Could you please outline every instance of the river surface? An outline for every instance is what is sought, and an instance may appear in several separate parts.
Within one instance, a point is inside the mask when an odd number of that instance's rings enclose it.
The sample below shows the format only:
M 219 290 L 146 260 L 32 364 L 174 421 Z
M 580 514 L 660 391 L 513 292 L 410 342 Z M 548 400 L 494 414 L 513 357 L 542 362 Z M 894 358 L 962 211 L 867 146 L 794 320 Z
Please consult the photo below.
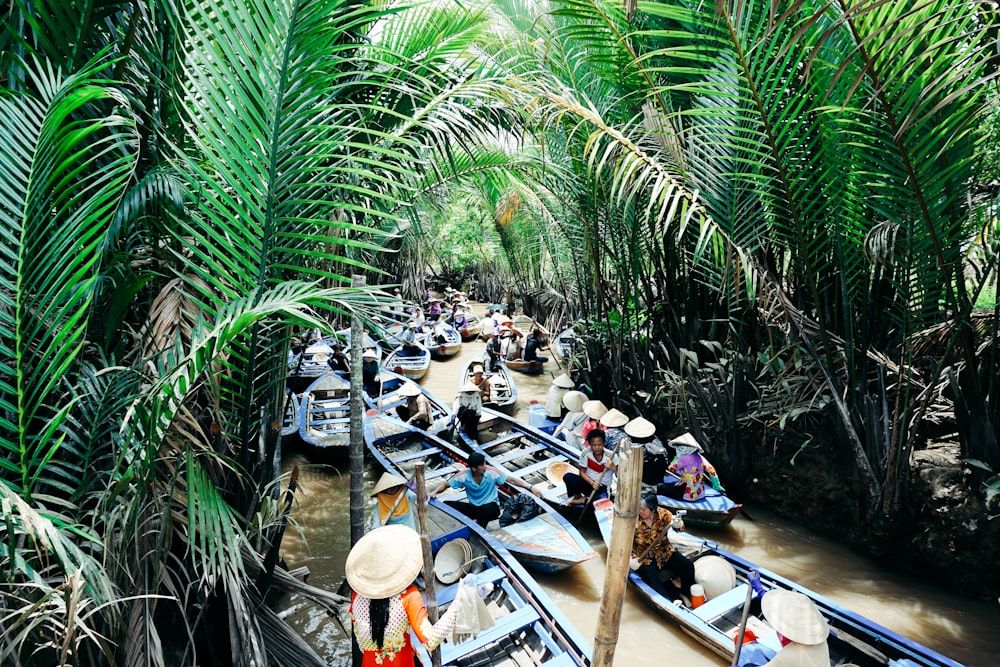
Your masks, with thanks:
M 1000 608 L 996 601 L 970 600 L 933 585 L 933 572 L 929 572 L 927 581 L 889 570 L 839 544 L 750 505 L 745 508 L 753 520 L 739 517 L 727 529 L 696 529 L 692 532 L 821 594 L 897 632 L 969 666 L 1000 666 Z M 350 547 L 348 451 L 319 463 L 291 445 L 283 458 L 284 471 L 300 466 L 300 492 L 282 546 L 282 556 L 289 567 L 308 566 L 310 584 L 336 591 L 343 578 L 343 566 Z M 722 660 L 652 612 L 630 591 L 626 594 L 615 660 L 618 665 L 661 665 L 669 661 L 671 667 L 720 667 Z M 585 522 L 581 529 L 599 556 L 557 576 L 535 576 L 549 595 L 586 638 L 593 641 L 603 583 L 604 547 L 595 524 Z M 350 665 L 350 643 L 337 621 L 306 602 L 293 598 L 282 613 L 332 665 Z M 433 361 L 421 384 L 449 404 L 455 395 L 460 375 L 468 359 L 482 353 L 486 345 L 478 341 L 464 344 L 461 354 L 446 361 Z M 545 374 L 535 377 L 516 374 L 519 396 L 518 416 L 526 419 L 529 401 L 543 401 L 558 367 L 550 360 Z M 382 471 L 370 464 L 365 473 L 369 485 Z M 983 566 L 1000 567 L 1000 558 L 995 562 Z

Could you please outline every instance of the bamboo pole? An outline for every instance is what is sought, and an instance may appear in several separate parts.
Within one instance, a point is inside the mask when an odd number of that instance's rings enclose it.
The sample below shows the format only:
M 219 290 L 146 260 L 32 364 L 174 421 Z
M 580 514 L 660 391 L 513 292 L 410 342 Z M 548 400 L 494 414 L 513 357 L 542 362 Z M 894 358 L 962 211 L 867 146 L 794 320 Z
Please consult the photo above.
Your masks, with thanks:
M 364 535 L 363 465 L 364 461 L 363 426 L 363 417 L 365 410 L 363 392 L 362 354 L 364 333 L 360 316 L 356 312 L 352 317 L 351 328 L 350 423 L 350 498 L 349 502 L 352 546 Z M 365 287 L 366 277 L 359 275 L 353 275 L 351 282 L 351 288 Z
M 429 523 L 427 517 L 427 502 L 428 496 L 425 479 L 424 461 L 415 462 L 413 473 L 416 487 L 415 491 L 417 499 L 417 518 L 423 554 L 423 575 L 425 586 L 426 605 L 428 613 L 428 617 L 432 624 L 438 622 L 438 609 L 435 588 L 435 579 L 430 539 Z M 435 649 L 431 654 L 433 667 L 441 667 L 441 654 L 440 649 Z
M 614 653 L 618 638 L 624 597 L 629 569 L 628 567 L 640 499 L 644 446 L 635 445 L 629 441 L 619 464 L 618 484 L 612 535 L 607 557 L 605 582 L 601 600 L 593 653 L 592 667 L 610 667 L 613 663 Z

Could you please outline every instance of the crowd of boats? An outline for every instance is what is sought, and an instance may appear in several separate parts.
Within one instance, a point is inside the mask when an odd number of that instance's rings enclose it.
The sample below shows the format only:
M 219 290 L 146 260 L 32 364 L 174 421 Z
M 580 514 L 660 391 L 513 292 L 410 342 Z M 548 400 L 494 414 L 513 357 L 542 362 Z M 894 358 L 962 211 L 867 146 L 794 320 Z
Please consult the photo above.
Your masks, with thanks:
M 462 555 L 448 569 L 481 586 L 493 620 L 490 628 L 442 648 L 444 665 L 589 665 L 592 649 L 532 577 L 530 571 L 555 575 L 598 555 L 576 527 L 582 520 L 596 523 L 606 544 L 610 542 L 614 504 L 610 498 L 588 504 L 584 510 L 568 495 L 562 475 L 578 468 L 581 450 L 551 434 L 561 421 L 541 404 L 531 406 L 529 423 L 511 417 L 517 398 L 516 382 L 505 359 L 493 371 L 486 357 L 472 359 L 455 378 L 457 391 L 478 371 L 490 373 L 491 401 L 483 406 L 478 431 L 474 436 L 455 426 L 453 407 L 418 384 L 432 358 L 454 357 L 464 340 L 477 340 L 479 320 L 467 307 L 463 326 L 442 341 L 433 330 L 423 332 L 423 340 L 403 342 L 411 321 L 392 319 L 365 337 L 364 441 L 374 460 L 386 471 L 410 481 L 417 463 L 423 463 L 428 489 L 467 467 L 470 454 L 481 453 L 490 467 L 507 474 L 507 482 L 500 485 L 501 502 L 532 506 L 519 521 L 491 521 L 483 528 L 448 503 L 465 498 L 464 488 L 449 488 L 429 501 L 433 552 L 441 559 Z M 670 529 L 669 542 L 694 562 L 696 573 L 712 570 L 712 581 L 704 580 L 705 603 L 685 598 L 678 605 L 658 594 L 634 572 L 628 577 L 635 592 L 656 611 L 731 664 L 742 625 L 762 644 L 777 644 L 775 632 L 758 613 L 742 623 L 752 571 L 757 571 L 766 590 L 799 591 L 815 603 L 828 625 L 831 665 L 883 666 L 954 665 L 958 663 L 845 608 L 707 540 Z M 346 331 L 316 340 L 289 357 L 290 371 L 282 429 L 283 435 L 298 435 L 306 446 L 325 451 L 348 446 L 351 389 L 348 368 L 337 357 L 350 353 L 350 334 Z M 719 490 L 709 489 L 700 500 L 688 500 L 659 496 L 659 503 L 675 512 L 683 509 L 687 523 L 723 529 L 739 514 L 740 507 Z M 408 399 L 419 394 L 431 404 L 432 417 L 423 429 L 405 419 Z M 572 328 L 549 346 L 561 361 L 573 355 Z M 439 584 L 438 605 L 447 606 L 456 595 L 456 583 L 446 576 Z M 505 326 L 539 327 L 528 318 L 503 318 Z M 664 470 L 662 484 L 678 482 L 670 472 Z M 423 351 L 410 355 L 414 341 Z M 726 574 L 719 584 L 719 563 Z

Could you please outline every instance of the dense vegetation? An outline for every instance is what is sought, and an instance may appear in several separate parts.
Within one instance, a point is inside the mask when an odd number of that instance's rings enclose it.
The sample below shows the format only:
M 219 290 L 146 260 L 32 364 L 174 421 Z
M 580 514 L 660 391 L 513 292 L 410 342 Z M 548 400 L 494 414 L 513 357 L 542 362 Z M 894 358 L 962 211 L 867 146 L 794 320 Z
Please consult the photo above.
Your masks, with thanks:
M 337 0 L 12 0 L 0 40 L 0 206 L 3 260 L 0 264 L 0 503 L 0 662 L 7 664 L 315 664 L 262 601 L 279 512 L 274 457 L 290 333 L 298 326 L 325 328 L 338 313 L 371 309 L 374 292 L 346 288 L 351 273 L 421 291 L 426 268 L 470 266 L 491 297 L 513 288 L 554 319 L 586 317 L 592 376 L 607 380 L 616 401 L 660 420 L 704 430 L 732 475 L 746 468 L 749 444 L 766 425 L 803 440 L 832 424 L 855 464 L 868 530 L 889 540 L 905 508 L 910 452 L 930 438 L 955 436 L 983 469 L 1000 470 L 997 316 L 972 307 L 995 279 L 995 13 L 986 3 L 874 1 L 604 3 L 600 1 L 356 4 Z

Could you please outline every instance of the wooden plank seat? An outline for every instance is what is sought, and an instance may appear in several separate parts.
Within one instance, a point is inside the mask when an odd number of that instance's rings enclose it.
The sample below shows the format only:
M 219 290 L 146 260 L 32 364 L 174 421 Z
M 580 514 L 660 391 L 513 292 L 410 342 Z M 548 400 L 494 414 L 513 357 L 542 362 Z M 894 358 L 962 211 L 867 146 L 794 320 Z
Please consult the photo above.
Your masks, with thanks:
M 408 452 L 387 457 L 395 463 L 399 463 L 408 461 L 414 459 L 424 458 L 433 455 L 441 453 L 440 449 L 436 447 L 423 449 L 413 452 Z
M 699 607 L 691 611 L 694 615 L 703 620 L 709 621 L 722 615 L 739 606 L 745 602 L 748 584 L 743 583 L 715 598 L 709 600 Z
M 493 459 L 495 463 L 502 464 L 523 456 L 527 456 L 535 453 L 539 451 L 546 450 L 547 446 L 543 444 L 537 444 L 521 449 L 517 449 L 506 453 Z
M 487 630 L 480 633 L 472 640 L 456 645 L 446 643 L 442 645 L 442 662 L 447 663 L 452 661 L 456 655 L 462 655 L 474 652 L 502 639 L 527 626 L 540 620 L 538 612 L 532 606 L 525 606 L 505 616 L 495 625 Z

